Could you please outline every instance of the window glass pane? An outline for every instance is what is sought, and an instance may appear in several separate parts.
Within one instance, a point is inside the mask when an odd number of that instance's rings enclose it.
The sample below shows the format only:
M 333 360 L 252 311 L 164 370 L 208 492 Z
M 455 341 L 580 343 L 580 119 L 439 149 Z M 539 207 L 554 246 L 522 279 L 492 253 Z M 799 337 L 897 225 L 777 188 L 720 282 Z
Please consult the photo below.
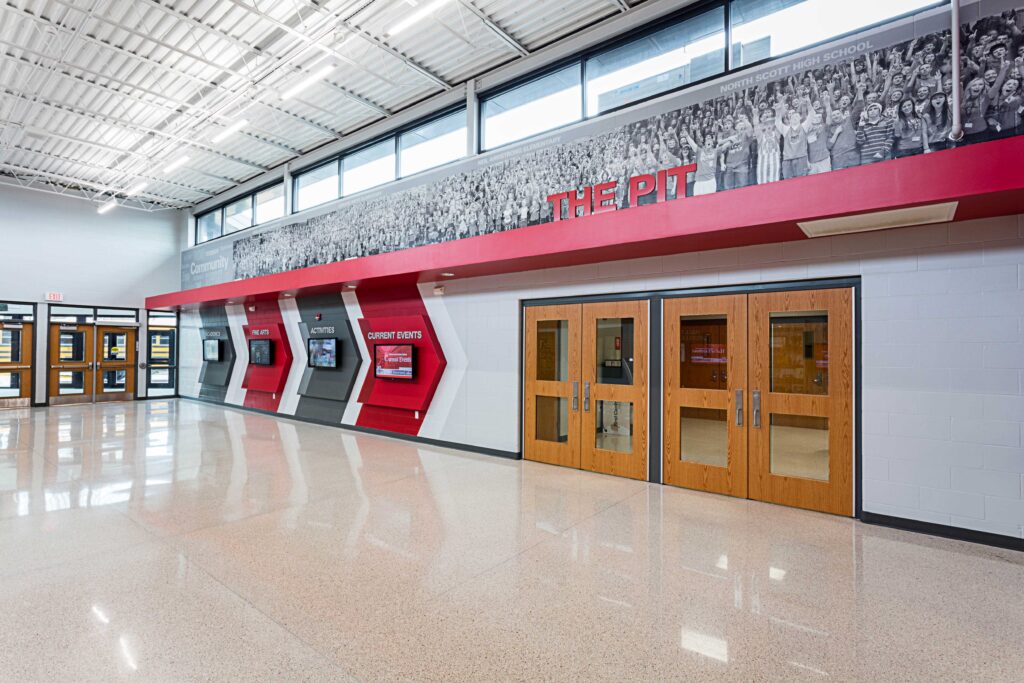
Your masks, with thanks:
M 256 216 L 255 223 L 260 224 L 277 219 L 285 215 L 284 194 L 284 184 L 282 183 L 258 192 L 255 197 L 256 211 Z
M 59 361 L 77 362 L 85 362 L 85 332 L 80 332 L 71 331 L 67 332 L 60 332 L 58 358 Z
M 564 443 L 568 441 L 568 399 L 561 397 L 542 396 L 538 395 L 536 399 L 536 415 L 535 436 L 536 440 Z
M 0 332 L 0 363 L 21 363 L 21 336 L 22 330 L 16 329 L 2 329 Z
M 596 383 L 628 385 L 633 385 L 633 362 L 634 318 L 597 318 L 596 323 L 595 357 L 596 363 L 595 371 Z
M 399 141 L 400 155 L 400 176 L 406 176 L 456 160 L 465 156 L 467 148 L 466 141 L 466 113 L 464 109 L 402 134 Z
M 793 313 L 772 313 L 770 317 L 771 343 L 771 391 L 783 393 L 828 395 L 828 316 L 825 310 Z
M 103 334 L 103 352 L 102 359 L 106 361 L 111 361 L 126 360 L 127 348 L 127 335 L 124 333 L 117 333 L 109 332 Z
M 225 234 L 235 232 L 239 230 L 247 228 L 253 225 L 252 199 L 251 195 L 240 199 L 230 204 L 225 207 Z
M 300 211 L 323 203 L 339 197 L 338 172 L 338 161 L 334 161 L 312 170 L 297 177 L 294 186 L 296 198 L 295 202 L 296 210 Z
M 596 426 L 595 445 L 597 449 L 628 453 L 632 453 L 633 415 L 633 403 L 605 400 L 596 400 L 594 409 L 596 413 L 595 420 Z
M 682 407 L 680 411 L 680 459 L 683 461 L 719 467 L 728 467 L 728 418 L 726 410 L 706 408 Z
M 198 217 L 196 227 L 196 244 L 214 239 L 221 236 L 222 232 L 221 227 L 221 211 L 217 210 Z
M 82 371 L 60 371 L 58 374 L 58 395 L 73 395 L 85 393 L 85 373 Z
M 395 179 L 395 145 L 393 137 L 348 156 L 343 159 L 343 178 L 342 183 L 343 195 L 347 196 L 376 186 Z
M 481 121 L 484 149 L 489 149 L 534 135 L 582 119 L 582 80 L 580 63 L 568 67 L 483 101 Z
M 833 0 L 732 0 L 730 11 L 732 29 L 731 66 L 738 67 L 790 52 L 812 44 L 922 8 L 937 4 L 934 0 L 862 0 L 858 2 L 837 2 Z
M 825 481 L 829 481 L 829 431 L 828 418 L 798 415 L 772 414 L 770 418 L 770 472 L 775 475 L 795 477 Z
M 537 322 L 536 344 L 537 364 L 537 380 L 546 381 L 568 381 L 568 338 L 569 332 L 567 320 L 547 320 Z
M 680 387 L 691 388 L 725 390 L 727 385 L 728 349 L 727 350 L 728 330 L 727 318 L 723 316 L 688 316 L 680 319 Z
M 21 372 L 0 372 L 0 398 L 19 398 L 21 393 Z
M 707 12 L 617 48 L 590 58 L 587 62 L 587 116 L 593 116 L 610 109 L 722 73 L 724 69 L 725 45 L 725 19 L 723 6 Z

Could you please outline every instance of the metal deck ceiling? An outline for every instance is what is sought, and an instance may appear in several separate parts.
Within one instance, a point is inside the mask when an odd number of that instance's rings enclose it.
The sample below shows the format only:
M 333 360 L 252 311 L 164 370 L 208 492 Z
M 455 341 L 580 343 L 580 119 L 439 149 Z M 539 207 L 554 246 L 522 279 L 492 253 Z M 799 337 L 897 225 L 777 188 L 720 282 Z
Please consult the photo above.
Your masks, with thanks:
M 558 41 L 564 40 L 583 28 L 644 3 L 640 0 L 447 0 L 416 25 L 391 36 L 388 30 L 432 0 L 27 0 L 0 0 L 0 179 L 26 187 L 105 201 L 115 194 L 126 205 L 150 210 L 189 207 L 305 152 Z M 324 64 L 336 64 L 335 71 L 293 99 L 282 100 L 281 93 Z M 240 132 L 216 144 L 213 137 L 240 118 L 249 122 Z M 175 171 L 162 169 L 185 154 L 190 160 Z M 126 193 L 143 181 L 148 187 L 130 198 Z

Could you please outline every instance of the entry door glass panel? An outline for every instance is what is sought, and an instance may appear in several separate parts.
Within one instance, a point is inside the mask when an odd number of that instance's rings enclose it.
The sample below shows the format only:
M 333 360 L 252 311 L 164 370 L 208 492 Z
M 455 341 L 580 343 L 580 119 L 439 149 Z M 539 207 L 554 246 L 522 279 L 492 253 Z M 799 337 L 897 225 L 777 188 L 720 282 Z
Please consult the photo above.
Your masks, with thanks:
M 103 385 L 102 390 L 105 392 L 122 392 L 126 391 L 127 377 L 127 370 L 105 370 L 103 373 Z
M 704 389 L 725 389 L 727 384 L 728 338 L 728 323 L 726 317 L 708 316 L 687 316 L 680 319 L 680 386 L 685 388 Z
M 770 417 L 770 470 L 773 475 L 828 481 L 829 477 L 829 429 L 827 417 L 802 416 L 773 413 Z
M 728 410 L 706 408 L 683 407 L 680 410 L 680 459 L 685 462 L 724 468 L 728 466 Z
M 569 428 L 569 402 L 567 398 L 563 397 L 542 396 L 538 395 L 536 399 L 536 425 L 535 438 L 540 441 L 563 443 L 568 442 L 569 438 L 568 432 Z
M 632 385 L 634 381 L 633 372 L 634 318 L 598 318 L 596 322 L 596 366 L 595 371 L 596 383 L 605 384 Z
M 17 363 L 21 362 L 21 330 L 15 329 L 4 329 L 0 331 L 0 363 Z
M 536 379 L 542 381 L 567 381 L 569 369 L 569 320 L 543 320 L 537 322 L 536 345 L 537 360 Z
M 103 334 L 103 350 L 102 361 L 123 361 L 127 359 L 127 334 L 118 332 L 107 332 Z
M 633 404 L 628 402 L 605 400 L 595 400 L 596 418 L 596 428 L 595 447 L 602 450 L 608 450 L 623 453 L 632 453 L 633 429 Z
M 59 360 L 63 362 L 85 362 L 85 345 L 86 341 L 84 332 L 74 331 L 61 331 L 59 338 Z
M 21 389 L 21 372 L 4 372 L 0 371 L 0 398 L 16 398 L 20 397 Z
M 781 393 L 828 395 L 828 313 L 823 311 L 772 313 L 770 317 L 771 339 L 771 391 Z
M 85 393 L 85 372 L 81 371 L 60 371 L 58 377 L 58 389 L 60 395 L 80 395 Z

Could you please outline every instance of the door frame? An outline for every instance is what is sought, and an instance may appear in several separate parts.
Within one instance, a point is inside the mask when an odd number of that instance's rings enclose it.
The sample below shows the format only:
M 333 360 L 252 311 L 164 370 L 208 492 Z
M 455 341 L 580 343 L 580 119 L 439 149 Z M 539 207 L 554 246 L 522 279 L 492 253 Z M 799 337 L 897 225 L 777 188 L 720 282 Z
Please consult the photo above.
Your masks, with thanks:
M 663 377 L 663 300 L 673 298 L 700 297 L 727 294 L 744 294 L 823 289 L 848 288 L 852 290 L 854 335 L 853 402 L 854 518 L 862 518 L 862 361 L 862 288 L 860 276 L 840 277 L 660 290 L 620 292 L 587 295 L 520 299 L 518 364 L 519 458 L 523 457 L 525 430 L 523 410 L 525 393 L 525 311 L 528 307 L 602 302 L 650 300 L 649 321 L 648 460 L 648 482 L 663 484 L 662 461 L 662 426 L 663 412 L 662 399 Z
M 69 303 L 65 302 L 45 302 L 46 306 L 46 319 L 45 324 L 47 344 L 46 349 L 47 371 L 43 390 L 44 401 L 37 403 L 33 400 L 33 406 L 50 406 L 49 379 L 49 355 L 50 351 L 48 341 L 52 323 L 53 308 L 58 307 L 92 309 L 91 315 L 93 322 L 89 323 L 80 323 L 91 325 L 95 328 L 99 326 L 98 319 L 98 309 L 121 310 L 134 315 L 134 325 L 125 325 L 136 329 L 136 370 L 133 391 L 133 401 L 140 400 L 138 389 L 139 376 L 138 365 L 139 350 L 138 346 L 142 325 L 139 318 L 141 309 L 118 306 L 111 306 Z M 34 317 L 38 320 L 38 308 L 37 306 Z

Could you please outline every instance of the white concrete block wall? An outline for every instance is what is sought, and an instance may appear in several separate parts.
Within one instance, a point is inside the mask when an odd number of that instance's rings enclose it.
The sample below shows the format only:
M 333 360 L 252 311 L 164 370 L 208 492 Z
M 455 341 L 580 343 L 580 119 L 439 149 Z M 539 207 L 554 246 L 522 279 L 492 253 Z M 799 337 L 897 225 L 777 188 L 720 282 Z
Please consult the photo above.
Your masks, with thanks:
M 439 430 L 436 438 L 511 451 L 519 450 L 519 304 L 525 299 L 848 276 L 862 277 L 863 506 L 866 511 L 1024 538 L 1024 217 L 1014 217 L 856 234 L 795 242 L 660 257 L 446 282 L 444 302 L 468 359 L 465 377 L 452 404 L 458 406 Z

